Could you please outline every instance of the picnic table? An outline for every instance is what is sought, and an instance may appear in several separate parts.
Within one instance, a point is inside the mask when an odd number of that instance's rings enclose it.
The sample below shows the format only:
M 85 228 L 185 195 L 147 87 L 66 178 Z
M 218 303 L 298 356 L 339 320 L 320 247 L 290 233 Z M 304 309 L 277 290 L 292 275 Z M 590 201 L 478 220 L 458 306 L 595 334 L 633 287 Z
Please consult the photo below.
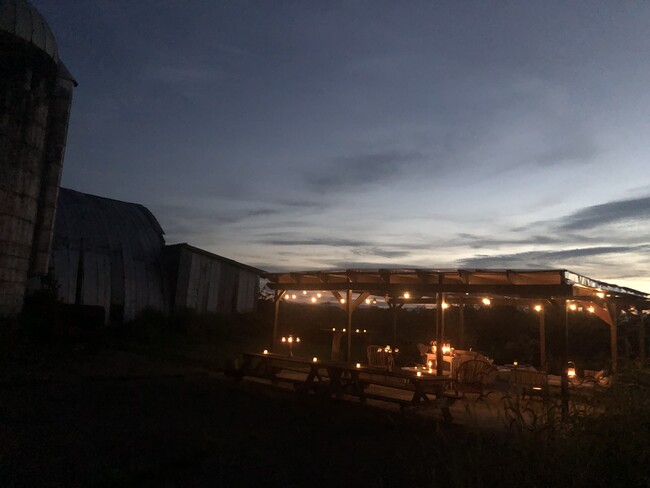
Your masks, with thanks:
M 409 407 L 421 407 L 440 408 L 445 421 L 451 422 L 450 406 L 459 397 L 446 390 L 449 380 L 449 376 L 438 376 L 421 370 L 419 376 L 417 371 L 408 369 L 389 371 L 385 369 L 357 363 L 353 364 L 344 362 L 293 357 L 270 353 L 244 353 L 242 366 L 232 374 L 238 381 L 247 376 L 265 378 L 274 384 L 285 382 L 292 384 L 297 391 L 306 392 L 312 391 L 321 397 L 332 397 L 341 398 L 345 396 L 357 397 L 362 404 L 370 399 L 398 404 L 402 410 Z M 405 390 L 413 394 L 404 395 Z

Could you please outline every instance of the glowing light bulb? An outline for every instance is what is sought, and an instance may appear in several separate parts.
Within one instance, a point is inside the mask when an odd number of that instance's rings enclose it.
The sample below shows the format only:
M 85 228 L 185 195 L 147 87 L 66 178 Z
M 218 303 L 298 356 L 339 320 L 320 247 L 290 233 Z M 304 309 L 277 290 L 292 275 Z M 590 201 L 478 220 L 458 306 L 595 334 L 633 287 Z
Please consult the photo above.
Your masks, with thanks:
M 317 298 L 315 297 L 311 297 L 311 301 L 312 303 L 316 303 L 317 302 Z
M 491 304 L 491 300 L 488 298 L 483 298 L 482 301 L 483 304 L 487 306 L 489 306 Z
M 542 310 L 542 306 L 540 305 L 536 305 L 535 304 L 534 309 L 536 312 L 540 312 Z
M 403 297 L 403 298 L 408 299 L 410 298 L 410 293 L 408 292 L 404 292 Z

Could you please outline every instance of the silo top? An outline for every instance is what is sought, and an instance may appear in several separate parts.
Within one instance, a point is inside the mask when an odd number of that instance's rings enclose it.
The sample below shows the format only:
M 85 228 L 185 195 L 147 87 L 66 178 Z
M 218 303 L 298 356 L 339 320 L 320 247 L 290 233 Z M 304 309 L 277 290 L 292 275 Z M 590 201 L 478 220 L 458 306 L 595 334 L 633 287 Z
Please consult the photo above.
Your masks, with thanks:
M 25 0 L 0 0 L 0 30 L 15 36 L 29 43 L 43 51 L 58 63 L 58 55 L 56 42 L 53 34 L 49 26 L 40 13 Z

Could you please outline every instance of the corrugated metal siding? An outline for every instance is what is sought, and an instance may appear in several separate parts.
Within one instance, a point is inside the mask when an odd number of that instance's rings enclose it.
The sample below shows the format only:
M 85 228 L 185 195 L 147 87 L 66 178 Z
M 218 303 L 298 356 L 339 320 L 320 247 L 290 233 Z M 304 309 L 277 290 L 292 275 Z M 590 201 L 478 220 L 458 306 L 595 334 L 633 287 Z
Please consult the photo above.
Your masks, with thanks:
M 165 310 L 165 301 L 163 292 L 161 254 L 164 243 L 163 232 L 153 215 L 143 206 L 90 195 L 62 188 L 59 197 L 51 264 L 60 288 L 59 295 L 65 303 L 76 303 L 77 285 L 79 278 L 82 284 L 80 300 L 82 305 L 96 305 L 104 307 L 107 319 L 112 305 L 115 310 L 123 310 L 123 320 L 132 320 L 138 312 L 146 308 Z M 83 277 L 78 277 L 80 258 L 83 262 Z
M 236 265 L 231 261 L 186 245 L 166 246 L 165 252 L 168 257 L 169 266 L 178 267 L 168 270 L 168 276 L 177 276 L 175 287 L 174 307 L 192 309 L 200 313 L 230 313 L 234 312 L 241 313 L 255 311 L 259 292 L 259 273 L 254 271 L 249 267 Z M 177 260 L 175 253 L 180 253 Z

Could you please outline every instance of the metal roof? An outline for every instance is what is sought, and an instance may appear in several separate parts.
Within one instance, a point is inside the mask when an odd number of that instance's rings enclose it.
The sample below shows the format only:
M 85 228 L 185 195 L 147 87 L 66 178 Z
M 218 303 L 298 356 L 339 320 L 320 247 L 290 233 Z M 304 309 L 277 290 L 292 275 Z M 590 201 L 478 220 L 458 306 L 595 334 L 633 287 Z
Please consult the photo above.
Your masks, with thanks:
M 639 302 L 648 302 L 650 296 L 644 292 L 592 279 L 564 269 L 541 270 L 517 269 L 348 269 L 313 271 L 269 273 L 262 276 L 269 280 L 269 287 L 278 290 L 317 290 L 330 291 L 351 290 L 357 292 L 366 292 L 376 295 L 397 298 L 407 291 L 417 298 L 433 297 L 437 293 L 462 294 L 477 294 L 517 298 L 544 298 L 577 297 L 607 298 Z

